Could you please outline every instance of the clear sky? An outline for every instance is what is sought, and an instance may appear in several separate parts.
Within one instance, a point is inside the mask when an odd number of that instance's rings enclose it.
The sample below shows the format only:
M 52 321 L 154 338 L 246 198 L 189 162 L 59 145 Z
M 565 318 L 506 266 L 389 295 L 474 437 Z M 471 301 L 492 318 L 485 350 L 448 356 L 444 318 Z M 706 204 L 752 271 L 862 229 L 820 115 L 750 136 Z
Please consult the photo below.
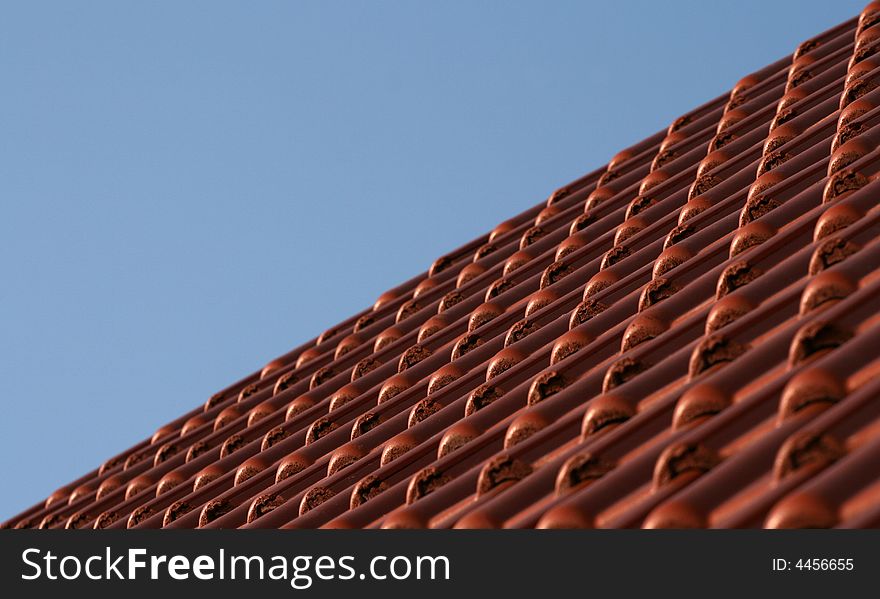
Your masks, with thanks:
M 435 258 L 543 199 L 553 189 L 606 162 L 615 152 L 667 126 L 675 117 L 729 89 L 739 78 L 793 51 L 798 43 L 858 13 L 866 1 L 608 2 L 236 2 L 114 2 L 20 2 L 0 7 L 0 335 L 0 458 L 3 469 L 0 520 L 10 517 L 206 399 L 214 392 L 373 302 L 380 293 L 426 269 Z

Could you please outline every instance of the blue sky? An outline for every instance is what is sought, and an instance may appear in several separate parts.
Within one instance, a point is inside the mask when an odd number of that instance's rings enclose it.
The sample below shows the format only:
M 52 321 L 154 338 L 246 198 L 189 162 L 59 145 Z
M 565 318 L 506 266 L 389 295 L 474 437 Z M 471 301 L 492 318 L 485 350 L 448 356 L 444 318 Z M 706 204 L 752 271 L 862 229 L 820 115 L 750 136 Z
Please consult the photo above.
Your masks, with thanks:
M 20 511 L 201 402 L 214 392 L 373 302 L 381 292 L 425 269 L 435 258 L 543 199 L 551 190 L 606 162 L 617 151 L 667 126 L 675 117 L 730 88 L 739 78 L 793 51 L 798 43 L 858 13 L 864 2 L 631 2 L 444 2 L 21 2 L 0 7 L 0 207 L 0 270 L 0 381 L 2 385 L 0 521 Z

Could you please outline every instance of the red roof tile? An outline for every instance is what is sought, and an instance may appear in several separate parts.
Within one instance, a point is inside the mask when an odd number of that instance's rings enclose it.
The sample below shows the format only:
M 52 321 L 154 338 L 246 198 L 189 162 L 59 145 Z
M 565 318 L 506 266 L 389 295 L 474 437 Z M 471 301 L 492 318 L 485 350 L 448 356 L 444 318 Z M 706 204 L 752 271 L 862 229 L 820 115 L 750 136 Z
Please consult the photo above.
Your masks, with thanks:
M 880 3 L 871 3 L 860 16 L 801 44 L 793 54 L 737 82 L 732 91 L 676 119 L 667 129 L 617 154 L 608 165 L 554 192 L 548 200 L 434 262 L 427 273 L 383 294 L 371 307 L 276 360 L 18 516 L 7 525 L 51 527 L 868 527 L 880 525 L 880 382 L 878 375 L 880 194 Z

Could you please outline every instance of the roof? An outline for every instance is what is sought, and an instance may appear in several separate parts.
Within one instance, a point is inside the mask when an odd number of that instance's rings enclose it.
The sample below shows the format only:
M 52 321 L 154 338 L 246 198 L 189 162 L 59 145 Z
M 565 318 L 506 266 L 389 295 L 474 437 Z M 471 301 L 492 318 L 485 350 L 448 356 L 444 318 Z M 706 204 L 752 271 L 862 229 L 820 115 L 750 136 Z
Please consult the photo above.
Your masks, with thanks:
M 880 127 L 880 3 L 871 3 L 860 16 L 802 43 L 792 54 L 740 80 L 730 92 L 676 119 L 668 128 L 619 153 L 605 166 L 554 192 L 547 201 L 504 222 L 480 238 L 437 259 L 427 272 L 381 295 L 375 304 L 253 373 L 13 519 L 6 526 L 71 528 L 310 527 L 880 527 L 880 347 L 878 310 Z

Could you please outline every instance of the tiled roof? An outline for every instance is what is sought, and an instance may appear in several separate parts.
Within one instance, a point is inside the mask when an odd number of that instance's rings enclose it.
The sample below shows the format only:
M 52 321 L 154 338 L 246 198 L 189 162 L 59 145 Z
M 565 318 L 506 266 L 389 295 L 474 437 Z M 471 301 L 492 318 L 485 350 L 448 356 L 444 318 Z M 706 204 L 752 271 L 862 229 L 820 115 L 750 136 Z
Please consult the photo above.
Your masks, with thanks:
M 880 276 L 880 180 L 880 3 L 872 3 L 856 18 L 801 44 L 794 53 L 741 80 L 726 94 L 680 117 L 665 130 L 615 155 L 608 165 L 554 192 L 547 201 L 499 225 L 490 233 L 436 260 L 426 273 L 381 295 L 373 306 L 272 362 L 8 522 L 7 526 L 78 527 L 869 527 L 880 526 Z

